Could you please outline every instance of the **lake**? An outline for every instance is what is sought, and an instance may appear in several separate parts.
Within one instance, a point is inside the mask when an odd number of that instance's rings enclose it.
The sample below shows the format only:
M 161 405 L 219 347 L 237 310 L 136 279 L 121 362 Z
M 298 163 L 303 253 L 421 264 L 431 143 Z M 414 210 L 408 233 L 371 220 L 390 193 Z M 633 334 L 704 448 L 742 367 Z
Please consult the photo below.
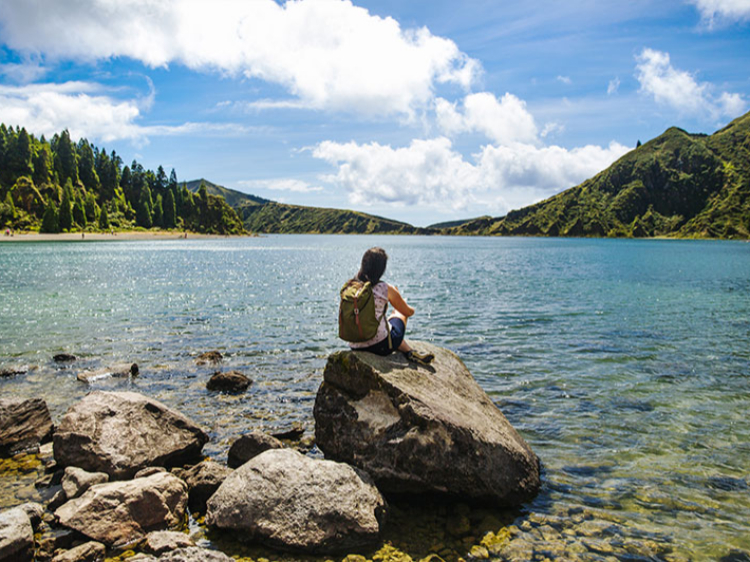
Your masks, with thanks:
M 256 238 L 198 239 L 145 242 L 17 242 L 0 244 L 0 368 L 24 366 L 29 373 L 0 381 L 1 396 L 43 397 L 56 420 L 91 387 L 75 379 L 79 370 L 136 361 L 142 373 L 134 379 L 100 379 L 91 388 L 140 391 L 188 415 L 210 433 L 206 454 L 223 462 L 232 440 L 251 429 L 280 430 L 300 422 L 313 435 L 312 409 L 327 355 L 344 346 L 335 338 L 339 287 L 357 271 L 363 250 L 379 244 L 391 256 L 384 279 L 395 285 L 417 310 L 406 337 L 430 341 L 457 352 L 482 386 L 543 461 L 543 487 L 536 500 L 511 513 L 497 513 L 520 551 L 554 559 L 578 548 L 581 559 L 658 560 L 750 560 L 750 344 L 750 243 L 708 241 L 285 235 Z M 255 381 L 240 397 L 208 392 L 204 386 L 213 368 L 196 364 L 197 354 L 216 349 L 226 356 L 220 368 L 240 370 Z M 36 498 L 35 474 L 7 467 L 0 471 L 0 508 Z M 465 557 L 477 533 L 455 539 L 447 551 Z M 51 356 L 64 351 L 80 358 L 71 365 L 55 365 Z M 479 518 L 463 506 L 458 511 L 475 525 Z M 454 515 L 450 506 L 440 507 L 448 519 Z

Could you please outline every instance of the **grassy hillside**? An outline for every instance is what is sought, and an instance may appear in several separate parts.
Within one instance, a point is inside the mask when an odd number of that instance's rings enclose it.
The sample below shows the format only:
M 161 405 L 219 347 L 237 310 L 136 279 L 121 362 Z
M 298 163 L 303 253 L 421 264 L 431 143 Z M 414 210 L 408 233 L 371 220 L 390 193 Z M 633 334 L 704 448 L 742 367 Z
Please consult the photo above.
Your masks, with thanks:
M 690 134 L 678 128 L 670 128 L 665 133 L 625 155 L 606 170 L 579 185 L 537 204 L 509 213 L 504 217 L 489 219 L 484 217 L 445 230 L 451 234 L 644 237 L 659 236 L 731 238 L 747 239 L 750 235 L 750 113 L 710 136 Z
M 195 180 L 187 183 L 188 190 L 197 193 L 202 182 L 206 185 L 208 194 L 221 195 L 234 208 L 242 218 L 246 230 L 258 233 L 326 233 L 359 234 L 386 233 L 391 234 L 421 234 L 434 233 L 433 230 L 414 227 L 405 223 L 359 212 L 346 210 L 290 205 L 275 202 L 220 186 L 205 180 Z

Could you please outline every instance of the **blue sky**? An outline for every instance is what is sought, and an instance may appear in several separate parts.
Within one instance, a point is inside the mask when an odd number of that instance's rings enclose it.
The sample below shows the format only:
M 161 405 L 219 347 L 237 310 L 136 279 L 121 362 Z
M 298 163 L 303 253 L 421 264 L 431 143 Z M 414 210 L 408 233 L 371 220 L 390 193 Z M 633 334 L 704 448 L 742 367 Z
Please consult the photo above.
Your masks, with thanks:
M 237 190 L 288 203 L 356 209 L 420 225 L 487 214 L 498 216 L 553 195 L 594 175 L 635 146 L 676 125 L 691 132 L 711 133 L 750 109 L 750 0 L 600 1 L 456 1 L 222 0 L 4 0 L 0 5 L 0 121 L 49 136 L 66 128 L 108 150 L 115 149 L 128 164 L 134 157 L 148 168 L 175 168 L 180 180 L 207 179 Z

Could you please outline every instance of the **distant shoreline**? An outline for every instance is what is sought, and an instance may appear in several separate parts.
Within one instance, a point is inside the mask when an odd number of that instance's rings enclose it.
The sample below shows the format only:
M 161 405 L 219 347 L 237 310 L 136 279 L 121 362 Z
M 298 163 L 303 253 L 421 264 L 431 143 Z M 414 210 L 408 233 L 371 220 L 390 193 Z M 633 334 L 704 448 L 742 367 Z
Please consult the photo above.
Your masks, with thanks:
M 103 233 L 85 232 L 82 237 L 81 232 L 75 233 L 37 233 L 33 232 L 15 233 L 11 236 L 0 233 L 0 243 L 7 242 L 36 242 L 113 241 L 160 240 L 171 240 L 186 239 L 185 232 L 153 231 L 134 232 L 124 231 L 125 232 Z M 195 238 L 208 239 L 228 238 L 229 236 L 188 232 L 187 239 Z

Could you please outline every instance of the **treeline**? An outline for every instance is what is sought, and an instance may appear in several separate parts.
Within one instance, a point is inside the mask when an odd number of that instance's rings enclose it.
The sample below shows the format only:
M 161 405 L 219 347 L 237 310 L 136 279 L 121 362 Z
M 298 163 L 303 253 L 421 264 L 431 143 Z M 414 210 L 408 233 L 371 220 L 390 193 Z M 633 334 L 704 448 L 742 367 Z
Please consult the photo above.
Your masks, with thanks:
M 221 234 L 240 234 L 244 231 L 242 222 L 234 210 L 220 197 L 208 194 L 204 185 L 195 194 L 179 183 L 174 168 L 168 177 L 162 165 L 155 171 L 145 169 L 135 159 L 128 167 L 114 150 L 110 153 L 82 139 L 74 144 L 67 130 L 55 135 L 48 142 L 43 135 L 38 140 L 24 128 L 0 124 L 0 226 L 17 230 L 38 230 L 42 232 L 60 232 L 144 228 L 182 229 L 197 232 Z

